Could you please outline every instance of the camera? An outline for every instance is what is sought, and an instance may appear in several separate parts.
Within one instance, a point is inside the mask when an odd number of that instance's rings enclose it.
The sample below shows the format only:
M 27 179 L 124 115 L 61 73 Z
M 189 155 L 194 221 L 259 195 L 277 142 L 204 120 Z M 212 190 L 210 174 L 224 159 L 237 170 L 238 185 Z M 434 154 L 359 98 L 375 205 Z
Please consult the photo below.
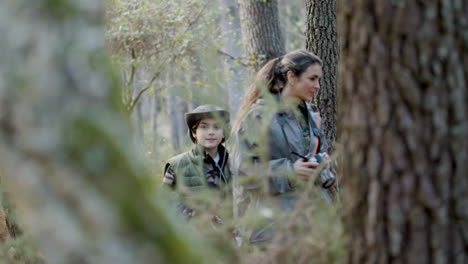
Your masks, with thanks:
M 327 189 L 331 187 L 335 184 L 336 180 L 336 178 L 329 165 L 328 164 L 323 168 L 321 170 L 318 176 L 315 181 L 316 184 L 320 185 L 324 188 Z M 310 158 L 309 157 L 309 161 L 314 161 L 320 164 L 326 161 L 327 160 L 326 155 L 325 153 L 318 153 Z

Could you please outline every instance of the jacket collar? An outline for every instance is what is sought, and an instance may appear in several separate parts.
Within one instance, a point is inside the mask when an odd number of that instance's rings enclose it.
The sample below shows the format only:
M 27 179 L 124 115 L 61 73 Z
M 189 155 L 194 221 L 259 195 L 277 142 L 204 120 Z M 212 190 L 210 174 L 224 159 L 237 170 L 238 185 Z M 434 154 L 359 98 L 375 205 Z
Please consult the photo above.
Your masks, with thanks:
M 192 150 L 193 155 L 196 157 L 201 157 L 204 163 L 210 160 L 213 160 L 201 145 L 197 144 L 196 144 L 194 148 Z M 221 144 L 218 147 L 218 153 L 220 158 L 218 164 L 223 168 L 226 164 L 228 160 L 229 155 L 225 147 Z
M 290 107 L 289 105 L 285 104 L 283 104 L 278 112 L 279 114 L 283 114 L 289 119 L 293 119 L 293 120 L 297 119 L 296 116 L 298 114 L 302 114 L 306 116 L 307 118 L 308 112 L 308 107 L 306 102 L 302 100 L 301 100 L 298 106 L 296 107 Z M 279 102 L 282 103 L 282 101 Z

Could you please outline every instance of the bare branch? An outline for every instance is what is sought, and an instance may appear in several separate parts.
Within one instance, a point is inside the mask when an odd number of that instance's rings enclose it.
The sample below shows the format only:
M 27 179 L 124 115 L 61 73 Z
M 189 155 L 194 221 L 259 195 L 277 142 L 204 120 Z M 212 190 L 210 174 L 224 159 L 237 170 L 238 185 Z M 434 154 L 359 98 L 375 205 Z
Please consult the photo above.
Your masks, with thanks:
M 130 113 L 131 112 L 132 112 L 135 106 L 138 102 L 141 96 L 149 89 L 150 89 L 153 83 L 157 78 L 160 74 L 161 72 L 159 71 L 155 73 L 150 81 L 146 87 L 139 91 L 137 95 L 134 100 L 133 99 L 128 108 Z
M 249 65 L 245 63 L 242 62 L 243 58 L 241 57 L 235 57 L 219 49 L 217 50 L 218 54 L 219 54 L 223 55 L 227 57 L 232 60 L 236 61 L 241 65 L 245 67 L 248 67 Z
M 201 15 L 207 6 L 210 2 L 211 1 L 207 0 L 203 6 L 200 10 L 198 14 L 195 17 L 193 21 L 192 19 L 191 23 L 190 21 L 187 27 L 184 32 L 185 33 L 196 23 L 201 16 Z

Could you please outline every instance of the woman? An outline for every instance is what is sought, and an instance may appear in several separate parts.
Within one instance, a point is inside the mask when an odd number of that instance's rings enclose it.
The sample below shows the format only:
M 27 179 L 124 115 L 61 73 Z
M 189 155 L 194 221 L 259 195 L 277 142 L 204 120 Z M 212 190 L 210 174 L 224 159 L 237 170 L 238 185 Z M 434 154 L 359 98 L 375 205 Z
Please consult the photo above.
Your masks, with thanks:
M 320 178 L 316 180 L 318 162 L 311 158 L 320 152 L 326 160 L 327 144 L 320 128 L 320 116 L 310 103 L 314 95 L 320 88 L 319 82 L 322 75 L 322 61 L 315 54 L 300 50 L 288 53 L 284 56 L 271 60 L 258 72 L 255 83 L 247 91 L 241 110 L 233 127 L 233 133 L 236 138 L 235 162 L 236 174 L 234 196 L 234 216 L 240 216 L 250 209 L 259 211 L 258 205 L 263 203 L 261 196 L 264 176 L 268 178 L 267 191 L 280 209 L 292 209 L 298 196 L 296 192 L 298 180 L 311 181 L 321 184 Z M 251 242 L 267 240 L 269 235 L 257 235 L 257 238 L 250 238 Z M 325 188 L 320 187 L 325 200 L 331 203 L 331 197 Z M 334 174 L 329 174 L 331 181 L 328 181 L 326 187 L 334 184 Z M 275 102 L 276 107 L 271 106 L 271 101 Z M 261 164 L 267 164 L 265 169 Z
M 193 149 L 171 158 L 165 166 L 163 180 L 164 184 L 178 190 L 178 207 L 186 217 L 192 217 L 195 213 L 194 209 L 188 205 L 187 201 L 195 191 L 206 190 L 220 190 L 227 186 L 231 179 L 231 173 L 229 169 L 229 155 L 222 143 L 226 140 L 228 134 L 229 118 L 229 113 L 220 107 L 212 105 L 201 105 L 185 115 L 186 122 L 188 127 L 189 136 L 194 145 Z

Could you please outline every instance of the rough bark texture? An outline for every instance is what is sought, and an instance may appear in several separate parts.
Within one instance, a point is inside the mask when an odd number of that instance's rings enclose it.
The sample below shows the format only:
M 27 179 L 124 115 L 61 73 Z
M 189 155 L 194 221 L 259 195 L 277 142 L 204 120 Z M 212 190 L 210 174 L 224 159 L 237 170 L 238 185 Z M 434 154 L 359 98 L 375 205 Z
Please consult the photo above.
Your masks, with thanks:
M 468 114 L 467 110 L 468 96 L 468 1 L 386 1 L 364 0 L 360 1 L 341 1 L 339 5 L 339 33 L 341 41 L 340 82 L 343 92 L 339 105 L 340 141 L 343 145 L 342 164 L 344 179 L 344 198 L 346 209 L 345 223 L 349 239 L 349 263 L 468 263 L 468 177 Z
M 251 73 L 255 73 L 269 60 L 282 55 L 285 53 L 284 41 L 281 32 L 278 15 L 278 4 L 277 0 L 270 0 L 266 1 L 262 0 L 238 0 L 242 34 L 242 39 L 245 55 L 248 59 L 251 66 Z
M 2 204 L 0 204 L 0 242 L 3 242 L 10 237 L 9 234 L 9 229 L 7 224 L 6 217 Z M 0 201 L 1 203 L 1 198 Z
M 168 216 L 161 201 L 152 186 L 151 175 L 145 172 L 131 141 L 129 118 L 123 109 L 119 85 L 104 54 L 104 38 L 102 7 L 99 1 L 91 1 L 39 0 L 34 2 L 16 1 L 0 1 L 0 44 L 2 48 L 0 70 L 0 143 L 2 182 L 12 195 L 20 222 L 24 225 L 25 233 L 32 237 L 47 263 L 216 263 L 205 254 L 206 249 L 191 242 L 190 233 L 177 219 Z
M 336 19 L 336 0 L 327 1 L 319 0 L 306 0 L 306 8 L 307 12 L 306 19 L 306 28 L 305 32 L 306 38 L 306 49 L 318 55 L 323 61 L 323 76 L 320 83 L 321 87 L 315 98 L 315 103 L 319 109 L 322 118 L 323 126 L 323 130 L 332 147 L 336 139 L 336 112 L 337 90 L 337 72 L 338 50 Z

